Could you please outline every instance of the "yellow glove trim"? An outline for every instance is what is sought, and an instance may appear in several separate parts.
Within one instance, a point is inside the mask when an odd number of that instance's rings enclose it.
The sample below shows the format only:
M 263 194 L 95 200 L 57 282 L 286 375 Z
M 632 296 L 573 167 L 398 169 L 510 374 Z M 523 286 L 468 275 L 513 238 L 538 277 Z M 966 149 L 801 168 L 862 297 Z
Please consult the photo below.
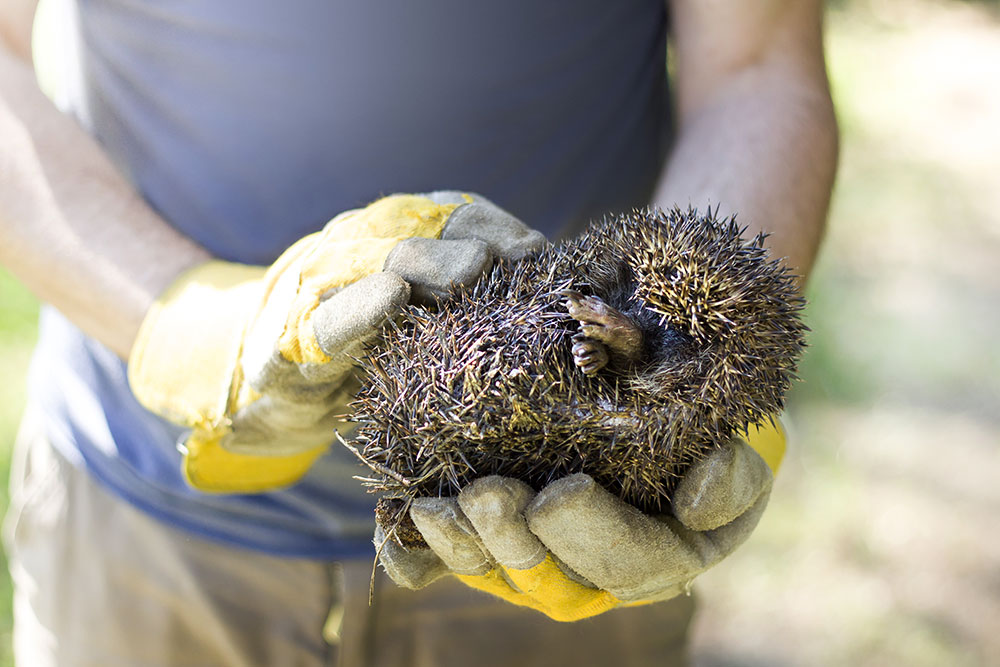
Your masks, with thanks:
M 516 605 L 528 607 L 540 612 L 557 621 L 572 622 L 600 614 L 622 605 L 622 601 L 607 591 L 587 587 L 567 577 L 553 560 L 551 554 L 547 554 L 544 560 L 536 566 L 522 570 L 498 566 L 484 575 L 455 575 L 460 581 L 473 588 L 487 592 Z
M 749 428 L 747 442 L 764 460 L 771 470 L 773 475 L 777 474 L 786 451 L 786 445 L 787 439 L 785 431 L 780 419 L 776 417 L 772 420 L 767 420 Z
M 328 445 L 323 445 L 307 451 L 287 456 L 257 456 L 238 454 L 227 451 L 219 443 L 219 439 L 210 436 L 206 439 L 196 432 L 186 441 L 182 471 L 186 480 L 193 487 L 203 492 L 218 493 L 257 493 L 291 485 L 305 475 L 316 460 L 328 449 Z
M 296 363 L 325 363 L 330 358 L 320 349 L 313 334 L 311 318 L 323 295 L 330 290 L 345 286 L 382 269 L 389 252 L 402 240 L 413 237 L 438 238 L 457 204 L 437 204 L 428 198 L 414 195 L 395 195 L 380 199 L 365 208 L 346 212 L 336 217 L 319 233 L 303 240 L 309 246 L 302 249 L 299 291 L 290 309 L 286 327 L 278 343 L 278 349 L 285 358 Z M 280 270 L 269 273 L 265 281 L 270 287 L 280 274 Z
M 156 300 L 144 319 L 130 353 L 128 368 L 128 379 L 133 393 L 144 407 L 176 423 L 204 431 L 213 432 L 227 428 L 226 408 L 239 355 L 244 326 L 257 307 L 260 293 L 259 279 L 264 275 L 264 268 L 210 260 L 185 272 Z

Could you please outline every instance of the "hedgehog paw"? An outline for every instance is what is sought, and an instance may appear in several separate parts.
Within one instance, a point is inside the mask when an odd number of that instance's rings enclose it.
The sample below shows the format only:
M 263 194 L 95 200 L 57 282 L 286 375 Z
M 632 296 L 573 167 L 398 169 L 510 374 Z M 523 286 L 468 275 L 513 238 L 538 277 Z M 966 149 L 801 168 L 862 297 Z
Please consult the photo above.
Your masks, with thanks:
M 641 356 L 643 338 L 641 330 L 631 319 L 608 304 L 598 297 L 584 295 L 576 290 L 561 290 L 560 295 L 566 298 L 565 306 L 570 316 L 580 322 L 582 336 L 603 343 L 612 351 L 634 362 Z
M 593 375 L 607 365 L 609 358 L 606 346 L 602 343 L 587 337 L 582 334 L 577 334 L 573 338 L 574 343 L 572 349 L 575 364 L 586 375 Z

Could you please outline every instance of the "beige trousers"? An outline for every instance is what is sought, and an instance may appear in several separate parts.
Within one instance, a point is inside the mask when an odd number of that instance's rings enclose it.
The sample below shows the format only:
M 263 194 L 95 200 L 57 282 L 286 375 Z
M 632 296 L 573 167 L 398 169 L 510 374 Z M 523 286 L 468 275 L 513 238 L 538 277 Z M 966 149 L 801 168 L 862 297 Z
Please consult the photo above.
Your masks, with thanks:
M 684 665 L 684 640 L 693 605 L 689 598 L 612 612 L 578 623 L 562 624 L 471 590 L 452 579 L 442 580 L 418 592 L 400 589 L 379 574 L 374 604 L 368 605 L 370 561 L 331 563 L 275 557 L 224 546 L 185 534 L 154 520 L 106 492 L 52 449 L 41 433 L 38 420 L 27 417 L 21 429 L 12 476 L 12 499 L 4 533 L 14 584 L 14 648 L 17 664 L 23 667 L 123 667 L 181 665 L 230 666 L 454 667 L 529 666 L 615 666 Z

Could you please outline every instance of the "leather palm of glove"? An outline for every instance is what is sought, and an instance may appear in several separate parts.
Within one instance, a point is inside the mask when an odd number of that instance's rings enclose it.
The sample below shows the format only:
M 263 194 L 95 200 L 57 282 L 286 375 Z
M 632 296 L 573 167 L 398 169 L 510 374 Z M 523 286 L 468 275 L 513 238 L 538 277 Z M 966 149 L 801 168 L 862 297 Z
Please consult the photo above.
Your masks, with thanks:
M 251 493 L 295 483 L 327 448 L 353 394 L 353 361 L 407 302 L 427 302 L 447 294 L 453 285 L 473 283 L 498 259 L 516 259 L 545 244 L 544 237 L 483 198 L 459 192 L 438 192 L 425 195 L 393 195 L 335 217 L 321 231 L 297 241 L 270 268 L 212 261 L 185 272 L 158 299 L 145 318 L 129 358 L 129 381 L 134 394 L 146 408 L 192 430 L 180 448 L 184 455 L 183 472 L 191 485 L 203 491 Z
M 735 550 L 752 532 L 765 508 L 773 479 L 784 453 L 785 438 L 779 424 L 750 428 L 748 443 L 736 437 L 697 462 L 684 474 L 672 498 L 672 515 L 648 516 L 605 490 L 583 473 L 553 481 L 537 493 L 521 481 L 497 476 L 481 478 L 464 488 L 456 498 L 417 498 L 409 513 L 430 548 L 405 548 L 377 528 L 375 538 L 383 567 L 397 585 L 418 589 L 449 573 L 468 585 L 541 612 L 558 621 L 576 621 L 619 607 L 665 600 L 686 592 L 692 580 Z

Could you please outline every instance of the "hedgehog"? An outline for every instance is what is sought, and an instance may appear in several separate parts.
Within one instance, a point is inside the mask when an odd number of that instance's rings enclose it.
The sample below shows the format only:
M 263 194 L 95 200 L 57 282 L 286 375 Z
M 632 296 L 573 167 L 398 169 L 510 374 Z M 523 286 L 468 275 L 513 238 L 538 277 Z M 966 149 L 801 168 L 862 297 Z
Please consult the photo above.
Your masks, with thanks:
M 804 345 L 803 303 L 793 274 L 764 249 L 765 233 L 748 239 L 734 217 L 720 218 L 716 211 L 649 208 L 604 218 L 577 238 L 548 247 L 515 263 L 499 262 L 479 282 L 432 306 L 409 306 L 385 332 L 383 341 L 362 362 L 365 378 L 352 406 L 356 429 L 349 447 L 372 472 L 361 481 L 382 496 L 375 517 L 389 535 L 410 535 L 410 543 L 422 541 L 405 527 L 408 504 L 415 497 L 456 495 L 471 480 L 488 475 L 514 476 L 538 490 L 556 478 L 581 472 L 644 512 L 661 512 L 668 507 L 672 489 L 686 468 L 713 448 L 780 412 Z

